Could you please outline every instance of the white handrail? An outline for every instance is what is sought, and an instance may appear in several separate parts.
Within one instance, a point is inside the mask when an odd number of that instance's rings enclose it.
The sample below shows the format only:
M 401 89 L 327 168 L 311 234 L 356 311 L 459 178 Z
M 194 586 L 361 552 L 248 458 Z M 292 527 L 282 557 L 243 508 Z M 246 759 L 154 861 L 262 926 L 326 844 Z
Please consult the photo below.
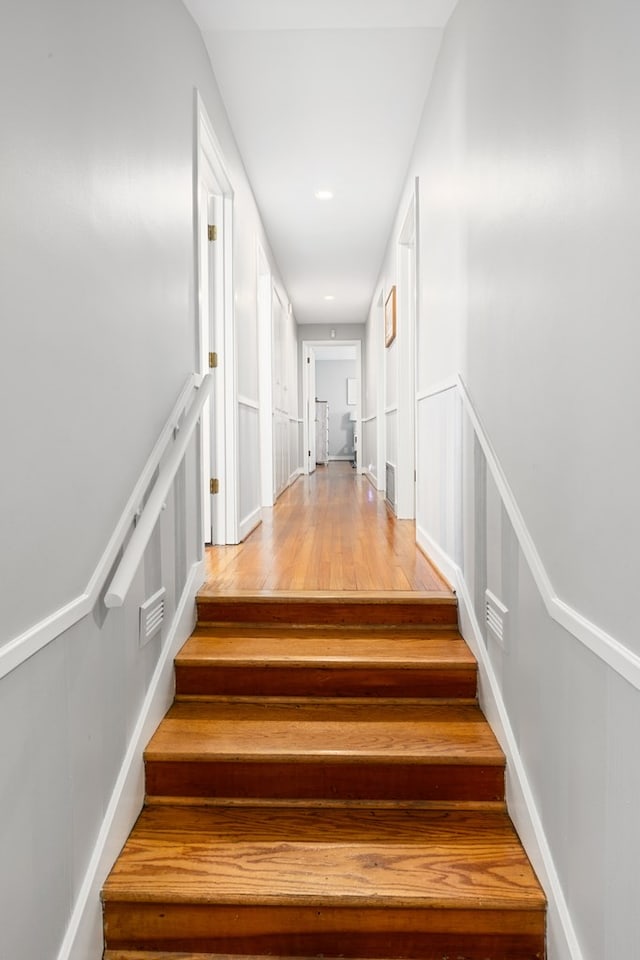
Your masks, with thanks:
M 179 431 L 172 448 L 165 461 L 160 468 L 158 476 L 108 588 L 104 599 L 105 605 L 109 608 L 122 606 L 147 546 L 160 514 L 166 505 L 166 500 L 177 472 L 183 460 L 188 445 L 205 403 L 211 391 L 212 381 L 211 374 L 206 374 L 197 389 L 197 396 L 186 414 L 183 422 L 174 429 Z

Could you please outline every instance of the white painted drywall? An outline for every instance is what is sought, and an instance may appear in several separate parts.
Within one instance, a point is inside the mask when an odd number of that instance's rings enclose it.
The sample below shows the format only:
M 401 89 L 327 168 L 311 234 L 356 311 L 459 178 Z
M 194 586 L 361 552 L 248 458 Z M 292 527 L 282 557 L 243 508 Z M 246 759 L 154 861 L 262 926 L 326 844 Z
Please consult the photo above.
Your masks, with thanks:
M 512 647 L 504 652 L 489 640 L 489 656 L 558 878 L 560 896 L 551 900 L 549 939 L 550 960 L 634 956 L 640 936 L 640 920 L 631 895 L 640 853 L 640 827 L 630 814 L 640 775 L 635 731 L 640 721 L 640 695 L 605 658 L 598 658 L 550 616 L 483 461 L 477 438 L 466 417 L 458 427 L 447 389 L 461 371 L 480 422 L 497 457 L 555 593 L 576 612 L 631 652 L 640 653 L 635 605 L 640 517 L 636 504 L 640 456 L 640 385 L 634 369 L 640 337 L 633 311 L 640 295 L 637 255 L 640 211 L 636 198 L 640 187 L 640 8 L 623 0 L 521 0 L 461 0 L 447 28 L 379 282 L 387 289 L 396 279 L 395 247 L 414 176 L 420 177 L 420 272 L 418 490 L 418 527 L 463 575 L 480 623 L 485 587 L 498 588 L 510 612 Z
M 0 484 L 0 644 L 6 644 L 84 592 L 180 390 L 196 364 L 196 313 L 193 180 L 195 139 L 195 90 L 199 90 L 222 149 L 235 196 L 234 269 L 237 387 L 249 405 L 233 402 L 243 480 L 240 492 L 241 519 L 248 523 L 259 507 L 257 483 L 258 435 L 251 401 L 257 401 L 256 236 L 278 277 L 200 34 L 180 0 L 56 0 L 3 3 L 0 37 L 1 195 L 0 374 L 2 437 Z M 170 621 L 185 601 L 189 621 L 199 554 L 197 449 L 195 439 L 123 609 L 107 612 L 101 604 L 0 681 L 0 826 L 3 853 L 0 868 L 0 955 L 22 960 L 57 956 L 70 920 L 79 920 L 78 937 L 65 940 L 61 960 L 97 960 L 102 955 L 98 890 L 90 891 L 88 914 L 76 913 L 100 830 L 167 641 Z M 141 650 L 138 645 L 138 605 L 161 585 L 167 588 L 167 628 Z M 115 809 L 116 839 L 126 836 L 127 818 L 142 798 L 139 756 L 133 793 L 128 786 L 124 814 Z M 159 702 L 171 695 L 168 675 L 158 689 Z

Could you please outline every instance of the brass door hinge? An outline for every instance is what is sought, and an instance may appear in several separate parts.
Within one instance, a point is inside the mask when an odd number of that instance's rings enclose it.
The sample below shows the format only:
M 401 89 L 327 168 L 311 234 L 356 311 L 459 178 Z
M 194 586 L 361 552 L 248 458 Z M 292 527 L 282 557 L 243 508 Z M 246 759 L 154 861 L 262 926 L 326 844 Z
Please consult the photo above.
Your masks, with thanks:
M 212 368 L 217 368 L 218 364 L 218 356 L 216 352 L 209 352 L 209 368 L 214 369 Z
M 216 478 L 210 478 L 210 495 L 214 495 L 219 493 L 219 480 Z
M 217 240 L 217 225 L 208 225 L 208 241 L 213 242 Z

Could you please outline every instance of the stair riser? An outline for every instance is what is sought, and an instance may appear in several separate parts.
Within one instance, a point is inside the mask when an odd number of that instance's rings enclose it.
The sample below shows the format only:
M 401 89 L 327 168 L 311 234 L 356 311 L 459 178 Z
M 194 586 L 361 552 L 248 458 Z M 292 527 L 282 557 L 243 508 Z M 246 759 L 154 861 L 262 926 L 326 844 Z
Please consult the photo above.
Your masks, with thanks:
M 146 765 L 146 790 L 149 801 L 156 797 L 270 799 L 394 800 L 491 801 L 504 800 L 504 767 L 489 765 L 332 763 L 326 760 L 318 762 L 219 762 L 177 761 L 158 762 L 147 760 Z
M 233 667 L 216 665 L 191 667 L 176 665 L 176 696 L 225 696 L 350 697 L 474 699 L 476 694 L 476 668 L 449 670 L 440 668 L 407 670 L 289 668 L 283 667 L 248 668 L 243 666 Z
M 357 603 L 331 599 L 296 601 L 244 600 L 221 598 L 197 598 L 198 619 L 200 623 L 276 624 L 297 626 L 311 624 L 315 626 L 337 625 L 346 626 L 412 626 L 457 625 L 457 605 L 451 602 L 431 603 L 406 602 L 402 603 Z
M 441 960 L 445 957 L 467 960 L 544 960 L 544 913 L 537 911 L 477 911 L 396 909 L 336 908 L 321 905 L 288 907 L 245 907 L 241 906 L 107 903 L 105 907 L 106 946 L 111 949 L 194 951 L 233 955 L 268 955 L 284 957 L 357 957 L 377 958 L 402 957 L 408 960 Z

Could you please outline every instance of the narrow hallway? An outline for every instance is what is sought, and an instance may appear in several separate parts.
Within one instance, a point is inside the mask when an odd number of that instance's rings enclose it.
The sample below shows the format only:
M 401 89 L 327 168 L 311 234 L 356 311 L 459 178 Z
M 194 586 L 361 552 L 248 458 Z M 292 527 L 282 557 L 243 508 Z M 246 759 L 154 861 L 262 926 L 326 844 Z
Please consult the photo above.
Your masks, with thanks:
M 263 510 L 263 523 L 240 545 L 207 549 L 207 581 L 203 592 L 222 593 L 235 590 L 310 591 L 326 590 L 345 591 L 417 591 L 450 594 L 450 588 L 416 545 L 414 521 L 396 520 L 386 506 L 381 494 L 374 489 L 364 476 L 356 474 L 349 463 L 335 461 L 324 467 L 318 467 L 312 475 L 301 477 L 285 491 L 271 510 Z

